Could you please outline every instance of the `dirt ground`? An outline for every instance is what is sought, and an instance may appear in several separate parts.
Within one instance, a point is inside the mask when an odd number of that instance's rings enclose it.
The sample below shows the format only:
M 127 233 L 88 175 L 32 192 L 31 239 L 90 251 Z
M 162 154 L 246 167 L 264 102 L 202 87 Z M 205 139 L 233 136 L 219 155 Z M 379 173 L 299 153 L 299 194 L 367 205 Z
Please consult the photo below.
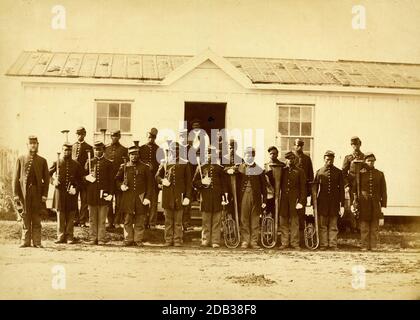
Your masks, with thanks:
M 106 245 L 92 247 L 82 242 L 76 245 L 58 245 L 53 243 L 55 236 L 55 222 L 43 223 L 43 249 L 27 248 L 21 249 L 17 247 L 19 243 L 19 226 L 14 222 L 0 221 L 0 299 L 216 299 L 420 299 L 420 232 L 381 231 L 381 244 L 379 252 L 359 252 L 356 246 L 357 240 L 353 236 L 341 238 L 339 242 L 340 248 L 339 252 L 285 251 L 261 249 L 255 250 L 199 248 L 197 240 L 200 232 L 191 233 L 183 248 L 164 248 L 158 245 L 162 230 L 146 235 L 150 241 L 144 248 L 121 247 L 121 234 L 110 234 L 112 241 Z M 65 273 L 65 289 L 54 288 L 57 264 Z M 365 275 L 358 278 L 352 269 L 356 266 L 364 266 Z M 76 228 L 76 234 L 83 240 L 88 235 L 86 230 Z M 364 288 L 356 285 L 362 283 L 365 278 Z

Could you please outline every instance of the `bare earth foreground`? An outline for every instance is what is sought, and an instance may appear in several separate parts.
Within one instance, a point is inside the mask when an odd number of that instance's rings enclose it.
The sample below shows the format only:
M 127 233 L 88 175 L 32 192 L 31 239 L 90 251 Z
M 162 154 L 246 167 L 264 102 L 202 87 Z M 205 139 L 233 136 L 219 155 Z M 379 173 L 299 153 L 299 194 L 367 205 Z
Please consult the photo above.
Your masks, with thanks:
M 0 299 L 7 299 L 284 299 L 420 299 L 420 266 L 419 233 L 412 233 L 404 236 L 400 233 L 381 234 L 381 239 L 408 239 L 408 244 L 401 246 L 402 240 L 388 245 L 384 240 L 380 252 L 361 253 L 355 247 L 351 239 L 340 239 L 341 250 L 337 252 L 326 252 L 262 250 L 229 250 L 225 248 L 217 250 L 199 248 L 194 241 L 182 248 L 163 248 L 153 242 L 144 248 L 122 248 L 120 239 L 103 246 L 92 247 L 83 243 L 75 245 L 57 245 L 53 243 L 55 222 L 43 223 L 43 249 L 27 248 L 17 249 L 19 228 L 15 222 L 1 221 L 0 226 Z M 65 289 L 53 289 L 56 265 L 65 270 Z M 358 264 L 365 268 L 365 288 L 357 288 L 359 278 L 352 271 Z M 83 239 L 84 230 L 77 228 L 76 233 Z

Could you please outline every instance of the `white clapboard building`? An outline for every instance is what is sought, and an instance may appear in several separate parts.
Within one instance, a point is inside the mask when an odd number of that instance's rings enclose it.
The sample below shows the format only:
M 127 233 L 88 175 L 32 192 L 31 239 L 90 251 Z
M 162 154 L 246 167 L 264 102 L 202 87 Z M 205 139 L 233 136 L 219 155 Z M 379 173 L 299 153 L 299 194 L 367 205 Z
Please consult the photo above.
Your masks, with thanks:
M 223 57 L 209 50 L 195 56 L 81 53 L 71 52 L 22 52 L 6 74 L 22 85 L 17 98 L 17 111 L 22 145 L 27 134 L 36 134 L 40 138 L 42 153 L 50 162 L 54 159 L 64 139 L 59 130 L 70 129 L 70 140 L 75 141 L 74 129 L 82 125 L 88 130 L 87 140 L 90 144 L 95 139 L 101 139 L 99 129 L 121 129 L 124 143 L 128 145 L 135 139 L 145 142 L 147 130 L 156 126 L 160 131 L 159 139 L 163 139 L 164 129 L 178 130 L 182 120 L 201 119 L 204 129 L 218 128 L 264 130 L 264 154 L 268 146 L 275 145 L 285 152 L 291 148 L 292 142 L 297 136 L 304 139 L 306 152 L 311 155 L 316 169 L 322 166 L 324 152 L 329 149 L 336 153 L 336 165 L 341 168 L 344 156 L 351 152 L 350 137 L 356 135 L 362 139 L 362 151 L 373 151 L 377 158 L 377 167 L 385 173 L 388 183 L 389 204 L 388 215 L 420 215 L 420 147 L 418 142 L 420 117 L 420 65 L 413 64 L 354 61 L 329 61 L 240 57 Z

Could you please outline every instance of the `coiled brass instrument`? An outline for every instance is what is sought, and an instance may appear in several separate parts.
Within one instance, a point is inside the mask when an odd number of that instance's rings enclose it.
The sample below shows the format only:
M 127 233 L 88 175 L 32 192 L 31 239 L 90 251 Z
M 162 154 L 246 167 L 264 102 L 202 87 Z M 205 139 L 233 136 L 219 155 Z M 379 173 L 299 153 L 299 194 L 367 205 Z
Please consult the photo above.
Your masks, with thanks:
M 261 223 L 261 229 L 260 238 L 262 246 L 266 248 L 272 248 L 276 246 L 278 235 L 278 218 L 280 199 L 280 186 L 281 182 L 282 168 L 280 164 L 274 163 L 269 163 L 269 169 L 272 174 L 272 178 L 274 179 L 274 195 L 275 199 L 274 218 L 272 213 L 264 210 Z
M 222 207 L 223 207 L 222 212 L 222 222 L 224 241 L 226 247 L 231 248 L 237 248 L 239 244 L 240 240 L 239 235 L 239 228 L 236 222 L 233 218 L 231 213 L 229 213 L 226 207 L 225 203 Z M 223 195 L 222 194 L 223 202 L 226 202 L 225 196 Z
M 317 200 L 318 190 L 319 184 L 315 181 L 311 183 L 311 197 L 313 205 L 313 216 L 305 216 L 304 225 L 304 237 L 305 245 L 308 249 L 315 250 L 319 247 L 319 232 L 318 223 Z

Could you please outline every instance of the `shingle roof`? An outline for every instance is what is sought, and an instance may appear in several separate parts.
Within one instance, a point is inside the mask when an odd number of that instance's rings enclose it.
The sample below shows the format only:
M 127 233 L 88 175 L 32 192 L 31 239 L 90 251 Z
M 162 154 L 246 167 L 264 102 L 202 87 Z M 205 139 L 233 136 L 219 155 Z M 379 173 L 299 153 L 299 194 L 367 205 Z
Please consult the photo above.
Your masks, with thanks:
M 334 61 L 283 59 L 236 57 L 226 57 L 226 59 L 247 76 L 253 83 L 282 84 L 351 86 L 366 87 L 420 89 L 420 64 L 388 63 L 379 62 L 347 61 L 342 60 Z M 12 76 L 63 77 L 74 77 L 95 78 L 149 80 L 162 80 L 176 68 L 192 58 L 192 56 L 178 55 L 113 54 L 59 52 L 23 51 L 19 57 L 6 74 Z

